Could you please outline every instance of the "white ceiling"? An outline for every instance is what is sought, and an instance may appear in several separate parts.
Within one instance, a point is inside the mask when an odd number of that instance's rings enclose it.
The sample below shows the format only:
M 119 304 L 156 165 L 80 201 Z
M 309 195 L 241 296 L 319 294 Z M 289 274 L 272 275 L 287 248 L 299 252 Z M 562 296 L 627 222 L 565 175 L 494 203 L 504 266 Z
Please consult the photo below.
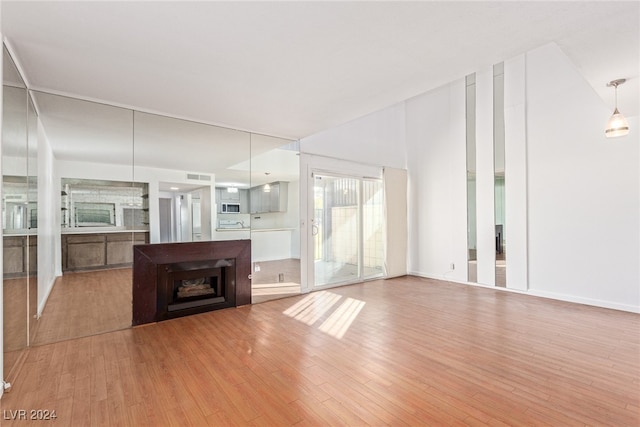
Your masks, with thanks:
M 604 85 L 615 78 L 628 78 L 629 82 L 620 88 L 620 110 L 627 115 L 638 115 L 638 83 L 640 2 L 566 2 L 451 2 L 177 2 L 15 2 L 2 0 L 2 31 L 20 62 L 30 87 L 198 121 L 296 139 L 324 130 L 430 90 L 475 71 L 549 42 L 557 42 L 607 104 L 613 105 L 613 91 Z

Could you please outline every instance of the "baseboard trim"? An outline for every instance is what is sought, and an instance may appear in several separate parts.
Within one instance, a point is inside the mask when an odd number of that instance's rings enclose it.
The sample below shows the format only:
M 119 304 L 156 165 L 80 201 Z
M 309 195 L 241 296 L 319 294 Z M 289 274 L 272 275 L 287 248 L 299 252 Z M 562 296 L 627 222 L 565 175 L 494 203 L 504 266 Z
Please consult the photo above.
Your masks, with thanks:
M 37 311 L 37 316 L 38 320 L 40 318 L 42 314 L 54 285 L 55 285 L 56 280 L 62 276 L 55 276 L 49 283 L 45 296 L 42 301 L 38 306 Z
M 612 309 L 640 314 L 640 306 L 636 306 L 618 303 L 604 300 L 600 300 L 551 292 L 532 289 L 526 290 L 498 287 L 469 282 L 452 279 L 443 279 L 441 275 L 434 275 L 426 273 L 412 271 L 407 274 L 419 277 L 438 280 L 443 280 L 455 283 L 473 286 L 500 291 L 509 292 L 556 300 L 573 303 L 592 306 L 609 309 Z
M 533 296 L 559 300 L 586 305 L 595 306 L 603 308 L 612 309 L 640 314 L 640 306 L 635 306 L 608 301 L 569 295 L 561 294 L 533 289 L 530 289 L 527 293 Z

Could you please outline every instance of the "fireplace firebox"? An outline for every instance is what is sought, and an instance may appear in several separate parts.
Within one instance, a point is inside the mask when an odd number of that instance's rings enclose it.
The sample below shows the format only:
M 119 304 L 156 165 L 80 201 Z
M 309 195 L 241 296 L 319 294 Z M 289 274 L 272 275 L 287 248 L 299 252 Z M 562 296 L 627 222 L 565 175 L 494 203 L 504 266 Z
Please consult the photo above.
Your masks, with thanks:
M 230 307 L 234 305 L 235 293 L 226 291 L 235 287 L 235 259 L 219 259 L 194 262 L 174 263 L 165 265 L 159 275 L 160 281 L 164 283 L 164 289 L 166 301 L 159 301 L 159 309 L 166 304 L 166 313 L 209 305 L 231 303 Z
M 133 291 L 133 326 L 212 310 L 248 304 L 251 302 L 250 271 L 250 241 L 246 240 L 231 241 L 155 244 L 134 246 Z

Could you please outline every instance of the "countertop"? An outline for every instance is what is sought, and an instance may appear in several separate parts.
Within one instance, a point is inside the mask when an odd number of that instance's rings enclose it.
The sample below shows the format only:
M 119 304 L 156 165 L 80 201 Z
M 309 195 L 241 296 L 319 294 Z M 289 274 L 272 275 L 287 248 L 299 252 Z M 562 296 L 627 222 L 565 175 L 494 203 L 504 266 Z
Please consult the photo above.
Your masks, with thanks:
M 240 231 L 261 232 L 285 231 L 291 231 L 296 229 L 292 228 L 277 228 L 259 229 L 247 227 L 242 227 L 244 228 L 218 228 L 215 230 L 220 232 L 235 231 Z
M 7 229 L 3 230 L 3 237 L 18 236 L 37 236 L 37 229 Z
M 93 234 L 116 233 L 131 233 L 136 232 L 147 233 L 150 231 L 147 229 L 130 229 L 126 227 L 70 227 L 61 229 L 61 234 Z

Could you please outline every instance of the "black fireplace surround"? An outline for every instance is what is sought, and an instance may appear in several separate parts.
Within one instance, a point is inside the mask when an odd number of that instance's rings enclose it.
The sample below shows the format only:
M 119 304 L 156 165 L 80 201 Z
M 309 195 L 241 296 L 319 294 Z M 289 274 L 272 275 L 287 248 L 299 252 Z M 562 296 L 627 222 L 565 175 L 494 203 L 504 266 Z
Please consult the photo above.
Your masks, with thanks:
M 251 304 L 251 286 L 249 277 L 251 265 L 251 251 L 250 240 L 234 240 L 232 241 L 176 243 L 134 245 L 133 285 L 133 319 L 131 323 L 135 326 L 218 309 Z

